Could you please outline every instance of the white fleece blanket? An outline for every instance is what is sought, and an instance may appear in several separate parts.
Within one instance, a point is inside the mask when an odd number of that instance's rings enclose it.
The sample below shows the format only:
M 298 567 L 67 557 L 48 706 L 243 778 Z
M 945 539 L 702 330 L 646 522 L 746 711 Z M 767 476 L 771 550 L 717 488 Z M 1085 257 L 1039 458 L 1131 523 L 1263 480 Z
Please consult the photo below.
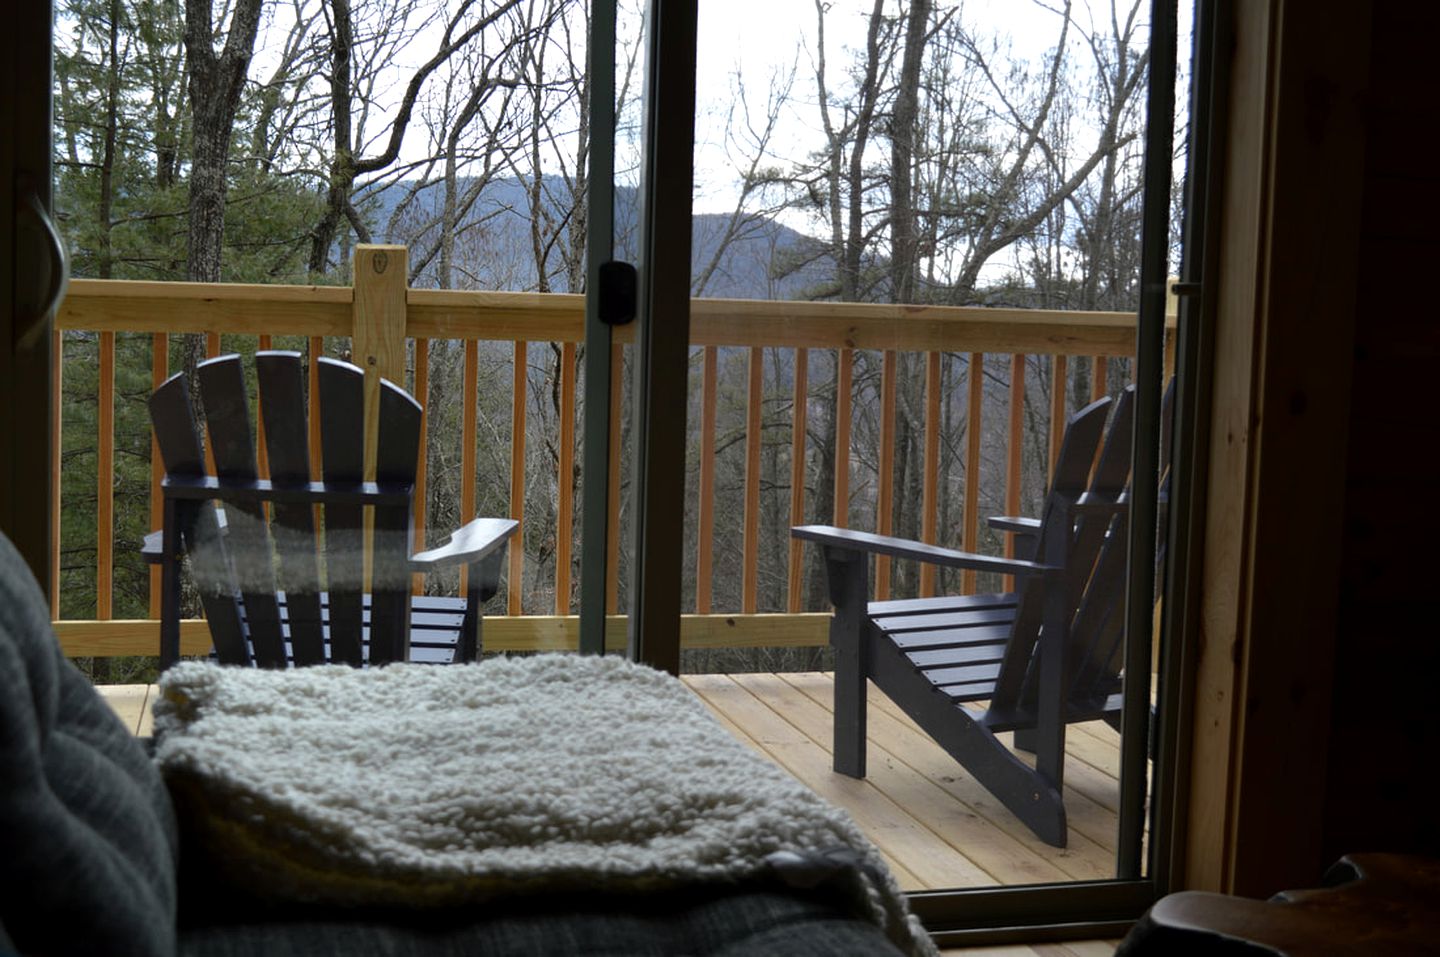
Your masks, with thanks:
M 877 852 L 847 815 L 735 740 L 680 681 L 615 657 L 544 655 L 446 667 L 400 664 L 363 671 L 335 665 L 274 672 L 185 662 L 165 672 L 155 709 L 156 755 L 164 775 L 213 855 L 270 900 L 447 907 L 503 895 L 589 889 L 644 891 L 713 882 L 732 883 L 806 871 L 837 845 L 850 848 L 864 867 L 841 872 L 856 906 L 912 954 L 934 952 Z

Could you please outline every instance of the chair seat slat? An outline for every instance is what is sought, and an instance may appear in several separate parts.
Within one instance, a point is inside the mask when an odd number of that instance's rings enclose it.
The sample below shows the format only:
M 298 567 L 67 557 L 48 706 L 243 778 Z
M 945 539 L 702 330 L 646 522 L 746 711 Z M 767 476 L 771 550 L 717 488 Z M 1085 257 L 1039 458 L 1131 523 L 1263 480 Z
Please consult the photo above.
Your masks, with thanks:
M 918 668 L 925 670 L 956 665 L 965 665 L 998 662 L 1003 659 L 1004 642 L 1002 641 L 914 652 L 907 653 L 908 659 Z
M 931 598 L 903 599 L 869 602 L 868 613 L 871 618 L 878 620 L 894 615 L 904 615 L 916 612 L 929 613 L 933 611 L 963 611 L 1010 607 L 1016 604 L 1016 593 L 996 593 L 992 594 L 939 596 Z
M 888 635 L 889 642 L 901 651 L 910 652 L 934 648 L 985 644 L 997 642 L 1003 643 L 1009 638 L 1011 630 L 1010 623 L 1000 623 L 973 626 L 961 629 L 949 629 L 929 631 L 919 631 Z
M 907 632 L 948 628 L 966 628 L 991 624 L 1008 624 L 1015 619 L 1015 609 L 1001 607 L 955 612 L 941 610 L 933 614 L 912 614 L 885 618 L 875 622 L 877 629 L 886 635 L 902 635 Z

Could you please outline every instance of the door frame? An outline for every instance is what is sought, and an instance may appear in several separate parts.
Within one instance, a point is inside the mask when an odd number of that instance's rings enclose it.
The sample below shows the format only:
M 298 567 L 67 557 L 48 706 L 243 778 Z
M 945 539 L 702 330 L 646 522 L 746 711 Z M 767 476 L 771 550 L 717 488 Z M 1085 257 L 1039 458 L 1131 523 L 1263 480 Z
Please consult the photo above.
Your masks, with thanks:
M 51 563 L 58 530 L 51 506 L 55 476 L 52 396 L 54 387 L 53 313 L 64 283 L 64 263 L 53 258 L 60 247 L 48 218 L 53 208 L 51 153 L 51 82 L 53 62 L 53 3 L 20 3 L 11 13 L 7 29 L 0 32 L 0 55 L 4 61 L 4 92 L 0 99 L 0 125 L 7 133 L 0 144 L 0 274 L 0 442 L 0 529 L 13 541 L 48 595 L 56 589 Z M 19 92 L 38 86 L 44 93 L 26 97 Z

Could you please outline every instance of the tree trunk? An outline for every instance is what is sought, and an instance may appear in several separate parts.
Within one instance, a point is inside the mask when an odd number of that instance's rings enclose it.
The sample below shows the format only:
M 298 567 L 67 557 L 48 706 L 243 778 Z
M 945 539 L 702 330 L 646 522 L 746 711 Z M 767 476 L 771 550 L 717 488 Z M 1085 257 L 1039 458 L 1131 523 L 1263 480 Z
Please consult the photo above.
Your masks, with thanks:
M 349 0 L 331 0 L 332 20 L 330 87 L 334 154 L 331 163 L 325 213 L 312 232 L 309 271 L 317 275 L 327 271 L 330 250 L 335 240 L 336 233 L 350 200 L 356 174 L 353 156 L 351 113 L 351 61 L 353 42 L 352 18 Z
M 113 279 L 113 252 L 111 240 L 115 161 L 120 91 L 120 71 L 118 41 L 120 31 L 121 7 L 119 0 L 110 0 L 109 8 L 108 63 L 105 124 L 103 131 L 103 145 L 100 169 L 100 188 L 96 214 L 99 252 L 97 267 L 98 279 Z
M 187 0 L 184 37 L 189 67 L 189 85 L 192 114 L 192 146 L 186 277 L 190 282 L 219 282 L 221 278 L 229 144 L 236 111 L 258 30 L 261 0 L 236 0 L 225 46 L 217 56 L 211 40 L 214 33 L 210 0 Z M 204 421 L 197 390 L 196 368 L 204 355 L 204 334 L 190 333 L 182 336 L 183 365 L 191 383 L 191 403 L 198 423 Z
M 929 0 L 912 0 L 906 23 L 906 37 L 891 126 L 891 296 L 894 303 L 909 303 L 915 301 L 915 282 L 918 268 L 916 219 L 912 180 L 916 120 L 920 74 L 930 10 Z
M 214 31 L 210 0 L 186 0 L 185 44 L 190 70 L 190 91 L 193 147 L 189 196 L 189 248 L 187 262 L 187 280 L 199 282 L 215 282 L 221 280 L 227 174 L 230 138 L 239 101 L 258 30 L 261 0 L 236 0 L 225 46 L 217 56 L 211 41 Z

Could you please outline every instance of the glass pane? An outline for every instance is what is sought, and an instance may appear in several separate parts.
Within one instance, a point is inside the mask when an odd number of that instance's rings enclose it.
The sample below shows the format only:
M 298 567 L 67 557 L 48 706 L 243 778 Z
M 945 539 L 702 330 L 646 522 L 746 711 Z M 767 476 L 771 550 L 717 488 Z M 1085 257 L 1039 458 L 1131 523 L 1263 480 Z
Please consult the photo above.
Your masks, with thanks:
M 634 514 L 631 493 L 633 472 L 632 367 L 635 325 L 612 328 L 606 352 L 610 384 L 607 400 L 606 496 L 603 504 L 606 514 L 604 575 L 605 647 L 608 654 L 625 651 L 633 558 Z M 613 164 L 612 183 L 592 183 L 592 190 L 607 189 L 611 201 L 610 260 L 641 266 L 639 224 L 642 199 L 642 134 L 644 114 L 643 83 L 648 26 L 643 2 L 618 2 L 615 9 L 613 89 L 614 93 Z M 593 148 L 603 148 L 598 129 Z M 595 547 L 594 543 L 586 542 L 583 547 Z
M 346 358 L 406 386 L 426 407 L 415 547 L 433 546 L 474 515 L 520 519 L 484 631 L 488 651 L 529 651 L 573 642 L 573 631 L 537 623 L 575 610 L 578 593 L 582 323 L 585 253 L 587 4 L 579 0 L 528 3 L 264 4 L 244 82 L 191 87 L 182 8 L 129 0 L 57 2 L 55 116 L 56 207 L 77 278 L 147 280 L 161 307 L 137 309 L 110 283 L 81 283 L 71 294 L 83 314 L 105 318 L 106 332 L 76 324 L 63 332 L 60 526 L 63 539 L 59 617 L 89 620 L 156 618 L 158 585 L 139 553 L 140 540 L 160 521 L 145 399 L 166 376 L 224 351 L 244 356 L 259 474 L 268 474 L 267 449 L 259 425 L 251 355 L 259 349 L 292 349 L 305 355 L 310 399 L 292 411 L 315 420 L 314 359 Z M 351 323 L 360 318 L 385 332 L 387 347 L 372 365 Z M 217 50 L 252 5 L 238 3 L 214 14 Z M 456 595 L 460 577 L 452 569 L 415 585 L 429 595 Z M 197 122 L 196 95 L 213 105 L 234 93 L 220 125 Z M 371 270 L 354 268 L 365 245 L 387 246 Z M 382 273 L 388 297 L 315 287 L 374 287 Z M 193 292 L 192 280 L 238 284 L 218 294 Z
M 854 815 L 911 890 L 1114 879 L 1118 838 L 1121 691 L 1129 421 L 1138 276 L 1148 8 L 1138 3 L 1077 3 L 1064 14 L 1036 4 L 872 4 L 856 2 L 817 5 L 702 2 L 698 75 L 687 556 L 694 569 L 684 664 L 688 682 L 751 745 Z M 917 563 L 897 544 L 861 564 L 859 583 L 843 582 L 844 550 L 822 561 L 824 532 L 792 537 L 797 525 L 825 525 L 981 555 L 951 567 Z M 872 606 L 865 632 L 878 671 L 862 686 L 828 639 L 832 595 Z M 1050 676 L 1042 650 L 1063 638 L 1064 726 L 1039 721 Z M 1112 510 L 1068 519 L 1060 506 L 1085 492 Z M 835 737 L 859 715 L 864 699 L 867 739 Z M 1050 577 L 994 559 L 1050 563 Z

